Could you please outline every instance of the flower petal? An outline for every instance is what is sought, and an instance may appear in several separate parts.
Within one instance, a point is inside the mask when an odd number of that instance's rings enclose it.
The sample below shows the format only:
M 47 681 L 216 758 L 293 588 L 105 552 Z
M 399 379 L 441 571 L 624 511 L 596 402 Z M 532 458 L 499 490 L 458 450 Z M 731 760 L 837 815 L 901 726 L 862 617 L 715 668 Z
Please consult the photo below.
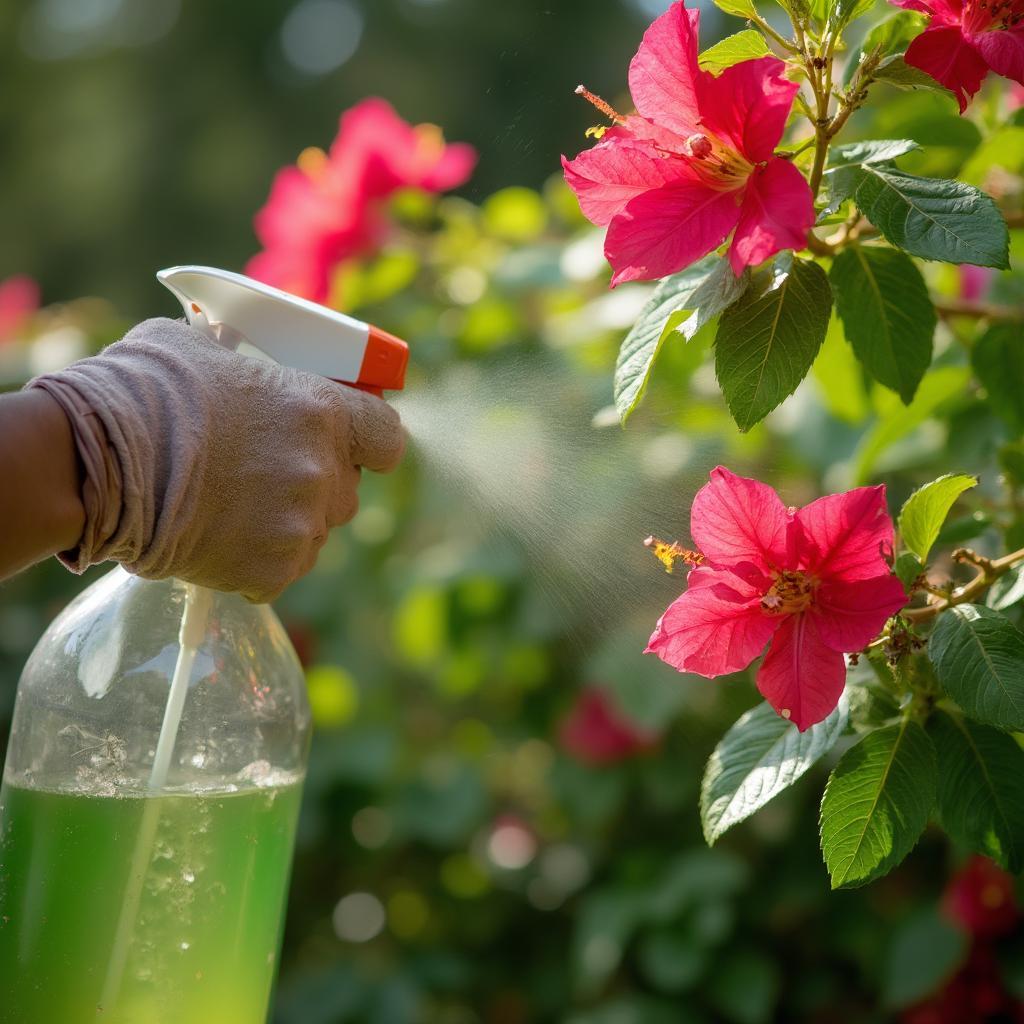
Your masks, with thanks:
M 1024 29 L 1019 26 L 1013 29 L 987 31 L 974 36 L 972 40 L 983 58 L 995 73 L 1024 85 Z
M 739 221 L 728 254 L 734 273 L 738 276 L 746 266 L 759 264 L 781 250 L 804 248 L 808 231 L 814 222 L 814 209 L 812 193 L 804 176 L 791 162 L 780 158 L 771 158 L 764 167 L 757 170 L 749 177 Z
M 711 472 L 709 482 L 696 495 L 691 508 L 690 531 L 696 545 L 711 565 L 724 567 L 750 563 L 766 573 L 771 566 L 782 567 L 786 564 L 787 538 L 790 516 L 778 495 L 771 487 L 759 481 L 738 476 L 720 465 Z
M 738 193 L 717 191 L 696 180 L 680 179 L 674 183 L 645 192 L 631 200 L 610 223 L 605 243 L 605 255 L 615 271 L 612 280 L 613 286 L 624 281 L 656 279 L 683 269 L 718 247 L 733 229 L 739 217 Z
M 893 525 L 887 511 L 884 485 L 859 488 L 840 494 L 826 496 L 815 501 L 796 512 L 796 555 L 798 568 L 809 570 L 823 580 L 864 580 L 888 573 L 889 569 L 884 557 L 893 548 Z
M 846 669 L 843 655 L 822 643 L 816 616 L 800 614 L 786 617 L 774 637 L 757 675 L 757 688 L 779 714 L 795 723 L 801 732 L 828 716 L 836 706 L 845 686 Z
M 962 114 L 965 110 L 971 97 L 979 90 L 988 70 L 988 65 L 972 44 L 966 40 L 959 26 L 940 26 L 928 28 L 911 42 L 904 57 L 906 63 L 922 70 L 956 95 Z
M 888 618 L 905 606 L 907 599 L 903 584 L 892 574 L 854 581 L 826 581 L 819 586 L 815 595 L 814 609 L 818 623 L 818 631 L 823 643 L 834 651 L 849 652 L 861 650 L 877 636 Z
M 933 22 L 942 25 L 959 25 L 962 17 L 962 6 L 959 0 L 891 0 L 896 6 L 928 15 L 932 18 Z
M 566 182 L 576 195 L 583 213 L 595 225 L 607 225 L 626 205 L 629 201 L 642 193 L 662 186 L 680 177 L 680 162 L 655 153 L 638 145 L 632 145 L 615 140 L 599 144 L 583 152 L 572 161 L 562 158 Z
M 768 56 L 740 62 L 725 69 L 718 76 L 704 74 L 698 84 L 702 129 L 730 143 L 753 163 L 769 159 L 781 137 L 799 85 L 784 76 L 785 63 L 777 57 Z
M 693 672 L 710 678 L 743 669 L 757 657 L 782 621 L 779 617 L 767 615 L 759 606 L 764 590 L 727 571 L 700 567 L 690 572 L 688 589 L 670 605 L 658 622 L 645 653 L 653 653 L 680 671 Z
M 451 143 L 445 145 L 443 151 L 432 165 L 425 169 L 417 186 L 429 192 L 444 192 L 459 187 L 469 179 L 478 162 L 478 153 L 472 145 L 465 143 Z
M 683 2 L 679 0 L 649 26 L 629 69 L 629 87 L 635 106 L 640 114 L 685 137 L 697 132 L 700 115 L 698 108 L 697 82 L 705 74 L 699 70 L 697 60 L 699 20 L 699 11 L 686 9 Z

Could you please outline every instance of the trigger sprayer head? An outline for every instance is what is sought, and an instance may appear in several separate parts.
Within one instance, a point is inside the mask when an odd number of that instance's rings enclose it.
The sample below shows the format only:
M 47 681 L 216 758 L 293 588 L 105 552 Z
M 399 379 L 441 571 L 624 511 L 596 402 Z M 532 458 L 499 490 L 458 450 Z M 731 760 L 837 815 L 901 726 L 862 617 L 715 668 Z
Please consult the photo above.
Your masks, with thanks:
M 215 268 L 196 266 L 180 266 L 158 271 L 157 278 L 179 299 L 190 323 L 209 334 L 211 323 L 231 329 L 220 333 L 219 341 L 235 346 L 244 340 L 283 365 L 315 373 L 380 395 L 383 391 L 403 389 L 409 349 L 403 340 L 364 322 L 238 274 Z

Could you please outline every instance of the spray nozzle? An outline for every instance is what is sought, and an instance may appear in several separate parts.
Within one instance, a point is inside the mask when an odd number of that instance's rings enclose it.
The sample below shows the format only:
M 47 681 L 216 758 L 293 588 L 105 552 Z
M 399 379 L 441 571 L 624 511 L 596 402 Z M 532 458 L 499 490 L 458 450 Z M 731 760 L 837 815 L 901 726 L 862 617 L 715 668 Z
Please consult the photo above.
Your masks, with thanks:
M 374 326 L 244 276 L 216 268 L 197 266 L 180 266 L 159 271 L 156 278 L 179 298 L 189 322 L 219 343 L 234 348 L 245 341 L 283 365 L 315 373 L 379 395 L 386 390 L 402 390 L 409 356 L 406 342 Z

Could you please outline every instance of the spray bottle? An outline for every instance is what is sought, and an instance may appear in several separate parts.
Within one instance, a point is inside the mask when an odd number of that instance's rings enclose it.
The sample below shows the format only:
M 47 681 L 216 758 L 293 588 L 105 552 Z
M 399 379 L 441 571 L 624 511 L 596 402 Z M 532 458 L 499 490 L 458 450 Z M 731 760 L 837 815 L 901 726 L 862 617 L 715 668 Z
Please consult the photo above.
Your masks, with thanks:
M 21 1024 L 262 1024 L 268 1017 L 310 728 L 303 673 L 283 627 L 271 608 L 174 580 L 145 581 L 117 568 L 87 589 L 53 622 L 30 656 L 19 683 L 0 798 L 0 1021 Z M 405 343 L 367 324 L 227 271 L 188 265 L 161 271 L 157 278 L 179 298 L 190 323 L 216 342 L 372 391 L 402 389 L 408 353 Z

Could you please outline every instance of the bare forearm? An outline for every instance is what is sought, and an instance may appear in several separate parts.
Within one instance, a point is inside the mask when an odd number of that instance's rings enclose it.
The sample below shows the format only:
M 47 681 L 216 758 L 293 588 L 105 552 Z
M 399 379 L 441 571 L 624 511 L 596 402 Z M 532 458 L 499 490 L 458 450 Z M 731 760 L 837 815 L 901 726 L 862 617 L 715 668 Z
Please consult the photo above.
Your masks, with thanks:
M 56 401 L 43 391 L 36 389 L 0 397 L 0 580 L 57 552 L 74 547 L 83 532 L 84 512 L 80 495 L 81 485 L 74 441 L 66 416 Z

